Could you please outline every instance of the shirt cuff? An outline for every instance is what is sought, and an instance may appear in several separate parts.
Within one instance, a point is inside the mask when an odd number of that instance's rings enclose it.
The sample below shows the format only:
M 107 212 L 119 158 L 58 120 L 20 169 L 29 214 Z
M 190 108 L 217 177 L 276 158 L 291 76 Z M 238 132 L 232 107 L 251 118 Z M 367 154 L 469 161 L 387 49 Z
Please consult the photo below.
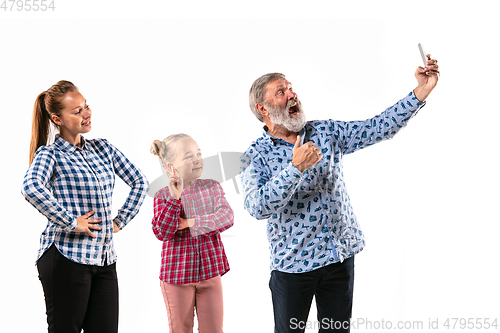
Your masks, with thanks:
M 303 174 L 303 172 L 302 172 L 298 169 L 296 167 L 292 162 L 290 162 L 286 169 L 286 176 L 288 176 L 292 179 L 298 179 L 302 178 Z
M 166 199 L 167 199 L 167 202 L 172 205 L 177 206 L 181 204 L 181 199 L 179 199 L 171 198 L 173 197 L 169 194 Z
M 125 225 L 125 223 L 120 220 L 119 217 L 115 217 L 113 220 L 114 224 L 116 224 L 121 231 L 122 229 Z
M 422 102 L 418 100 L 418 99 L 414 93 L 414 90 L 412 90 L 408 95 L 406 99 L 406 104 L 411 107 L 417 107 L 417 111 L 422 107 L 426 105 L 426 101 Z
M 65 228 L 67 232 L 71 232 L 75 230 L 77 228 L 78 224 L 78 222 L 76 218 L 75 218 L 70 225 L 69 225 Z

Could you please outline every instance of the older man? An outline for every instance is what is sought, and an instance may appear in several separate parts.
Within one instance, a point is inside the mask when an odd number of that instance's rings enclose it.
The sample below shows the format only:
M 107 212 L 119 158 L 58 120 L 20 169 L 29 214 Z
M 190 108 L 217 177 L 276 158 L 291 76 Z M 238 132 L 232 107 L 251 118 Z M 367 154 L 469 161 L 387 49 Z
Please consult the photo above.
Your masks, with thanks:
M 254 218 L 268 220 L 267 232 L 271 254 L 271 276 L 269 284 L 272 294 L 275 324 L 275 332 L 303 332 L 305 327 L 319 327 L 320 332 L 335 331 L 349 332 L 352 304 L 354 273 L 354 256 L 364 248 L 364 237 L 352 208 L 343 178 L 342 159 L 345 155 L 392 137 L 416 114 L 438 82 L 439 74 L 437 62 L 429 57 L 425 68 L 418 67 L 415 74 L 419 85 L 405 97 L 372 119 L 348 122 L 328 120 L 306 121 L 300 102 L 290 83 L 283 74 L 275 73 L 266 74 L 256 80 L 249 91 L 250 107 L 257 118 L 265 124 L 262 136 L 253 142 L 242 158 L 243 164 L 241 178 L 244 191 L 244 206 Z M 307 320 L 313 296 L 316 298 L 318 321 L 308 324 Z

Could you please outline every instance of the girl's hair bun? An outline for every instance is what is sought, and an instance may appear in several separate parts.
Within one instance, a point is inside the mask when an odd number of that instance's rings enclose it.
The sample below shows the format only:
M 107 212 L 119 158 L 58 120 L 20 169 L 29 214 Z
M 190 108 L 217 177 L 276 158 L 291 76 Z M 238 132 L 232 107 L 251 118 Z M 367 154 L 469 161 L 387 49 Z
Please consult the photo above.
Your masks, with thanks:
M 150 151 L 153 155 L 158 156 L 160 155 L 160 149 L 161 141 L 155 139 L 151 146 Z
M 175 134 L 169 136 L 162 141 L 156 140 L 152 143 L 150 150 L 152 154 L 157 156 L 162 159 L 163 162 L 168 162 L 173 160 L 175 156 L 175 143 L 179 140 L 183 138 L 192 138 L 188 135 L 183 133 Z

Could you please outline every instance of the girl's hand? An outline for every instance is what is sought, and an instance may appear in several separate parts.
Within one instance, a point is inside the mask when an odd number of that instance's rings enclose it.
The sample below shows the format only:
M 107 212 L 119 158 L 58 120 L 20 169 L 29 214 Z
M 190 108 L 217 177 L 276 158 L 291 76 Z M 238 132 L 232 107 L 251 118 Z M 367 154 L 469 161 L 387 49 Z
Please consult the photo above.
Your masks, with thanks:
M 187 228 L 193 227 L 195 223 L 195 219 L 188 219 L 180 218 L 180 222 L 178 230 L 181 230 Z
M 164 164 L 163 166 L 167 173 L 167 175 L 169 179 L 169 189 L 171 197 L 178 200 L 180 197 L 182 193 L 184 187 L 182 178 L 176 175 L 176 171 L 174 167 L 172 173 Z
M 120 229 L 113 220 L 113 233 L 116 233 L 120 231 Z
M 102 221 L 98 219 L 89 219 L 90 216 L 94 215 L 95 211 L 92 211 L 88 213 L 77 218 L 78 226 L 72 231 L 79 233 L 83 232 L 87 233 L 90 237 L 94 238 L 98 237 L 91 232 L 91 230 L 102 230 L 102 228 L 98 226 L 97 226 L 93 224 L 99 223 L 103 222 Z

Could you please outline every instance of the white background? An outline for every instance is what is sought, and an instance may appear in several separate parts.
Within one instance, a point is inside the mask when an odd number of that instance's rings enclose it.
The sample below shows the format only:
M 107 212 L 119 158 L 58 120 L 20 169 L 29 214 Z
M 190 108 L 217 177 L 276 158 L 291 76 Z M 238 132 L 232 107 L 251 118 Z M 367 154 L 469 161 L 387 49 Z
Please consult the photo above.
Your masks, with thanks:
M 414 71 L 422 62 L 416 45 L 420 42 L 439 62 L 442 78 L 423 109 L 396 138 L 344 158 L 346 183 L 358 218 L 367 238 L 367 248 L 357 256 L 353 317 L 376 322 L 420 321 L 426 329 L 429 321 L 438 319 L 440 327 L 447 318 L 490 318 L 499 317 L 498 218 L 499 159 L 497 146 L 499 53 L 497 7 L 494 2 L 358 1 L 230 1 L 223 2 L 125 1 L 55 1 L 55 11 L 35 12 L 0 11 L 0 91 L 2 171 L 1 208 L 4 216 L 0 249 L 2 267 L 0 280 L 2 332 L 46 332 L 45 301 L 34 263 L 45 218 L 26 202 L 19 191 L 27 168 L 33 102 L 38 94 L 63 78 L 75 82 L 93 110 L 93 128 L 86 138 L 104 137 L 120 149 L 153 181 L 162 174 L 156 158 L 148 152 L 151 142 L 173 133 L 186 132 L 197 140 L 206 158 L 222 151 L 244 151 L 261 133 L 261 125 L 248 108 L 248 90 L 252 82 L 263 73 L 284 72 L 303 103 L 308 119 L 360 120 L 376 115 L 409 93 L 416 85 Z M 273 321 L 268 268 L 269 259 L 264 221 L 255 221 L 242 208 L 242 198 L 228 181 L 222 184 L 235 213 L 235 226 L 222 236 L 232 270 L 223 277 L 226 332 L 272 332 Z M 158 282 L 161 245 L 150 229 L 153 201 L 148 196 L 139 214 L 116 238 L 120 295 L 120 332 L 168 332 L 167 316 Z M 114 197 L 115 212 L 128 194 L 127 187 L 118 179 Z M 313 305 L 309 319 L 314 320 L 316 313 Z

